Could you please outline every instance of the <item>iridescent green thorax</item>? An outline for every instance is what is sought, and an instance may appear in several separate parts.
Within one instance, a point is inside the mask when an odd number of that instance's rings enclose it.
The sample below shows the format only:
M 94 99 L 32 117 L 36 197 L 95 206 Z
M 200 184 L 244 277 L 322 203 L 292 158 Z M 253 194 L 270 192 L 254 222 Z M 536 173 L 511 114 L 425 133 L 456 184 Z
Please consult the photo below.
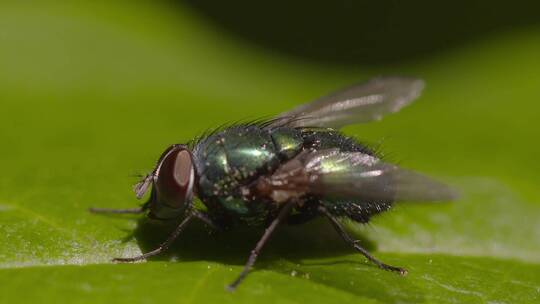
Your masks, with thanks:
M 343 152 L 361 152 L 373 156 L 374 152 L 364 145 L 352 138 L 345 136 L 340 132 L 336 130 L 327 128 L 322 129 L 320 128 L 302 128 L 302 135 L 304 142 L 304 148 L 321 149 L 330 149 L 337 148 Z
M 286 160 L 293 157 L 300 151 L 303 146 L 304 142 L 301 131 L 292 128 L 283 127 L 277 128 L 270 131 L 274 146 L 281 158 Z
M 234 215 L 245 221 L 261 221 L 273 208 L 268 202 L 252 201 L 246 200 L 240 192 L 239 186 L 256 178 L 262 174 L 272 172 L 279 166 L 283 159 L 287 159 L 295 155 L 302 148 L 302 139 L 298 130 L 281 128 L 272 130 L 267 130 L 256 125 L 231 127 L 210 136 L 197 143 L 193 151 L 195 158 L 196 170 L 199 176 L 198 187 L 198 194 L 206 205 L 210 207 L 211 212 L 230 214 Z

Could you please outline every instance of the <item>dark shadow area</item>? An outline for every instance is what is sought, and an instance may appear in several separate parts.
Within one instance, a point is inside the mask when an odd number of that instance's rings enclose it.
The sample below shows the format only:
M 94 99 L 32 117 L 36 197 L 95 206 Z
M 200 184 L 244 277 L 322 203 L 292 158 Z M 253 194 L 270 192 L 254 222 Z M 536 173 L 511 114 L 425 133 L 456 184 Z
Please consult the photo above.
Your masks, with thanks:
M 316 261 L 302 262 L 303 259 L 313 259 L 339 256 L 356 252 L 344 242 L 324 219 L 318 219 L 302 225 L 279 227 L 260 255 L 253 271 L 264 269 L 273 271 L 303 279 L 307 279 L 351 293 L 384 301 L 389 300 L 423 302 L 422 292 L 397 274 L 391 273 L 387 276 L 371 276 L 372 272 L 385 272 L 368 262 L 359 254 L 357 259 L 346 258 L 329 261 Z M 151 258 L 150 261 L 178 259 L 179 263 L 186 261 L 210 261 L 230 265 L 244 266 L 248 256 L 263 232 L 264 228 L 237 227 L 229 231 L 213 231 L 202 223 L 195 221 L 190 224 L 169 250 L 161 255 Z M 168 236 L 175 226 L 142 218 L 139 222 L 137 228 L 129 237 L 135 237 L 142 251 L 147 252 L 157 247 Z M 412 294 L 395 295 L 392 291 L 397 283 Z M 375 244 L 364 238 L 359 238 L 364 247 L 371 251 L 375 251 Z M 350 284 L 355 280 L 358 285 Z M 249 279 L 244 284 L 249 285 Z
M 367 66 L 411 61 L 478 39 L 482 36 L 519 27 L 540 23 L 540 2 L 529 0 L 504 1 L 498 0 L 461 0 L 444 2 L 424 0 L 399 1 L 395 0 L 372 1 L 360 0 L 316 1 L 270 1 L 266 2 L 242 0 L 222 1 L 198 0 L 175 1 L 186 4 L 215 24 L 218 28 L 257 45 L 278 52 L 307 60 L 325 63 L 362 65 Z
M 264 232 L 264 227 L 236 227 L 230 230 L 222 231 L 214 231 L 199 221 L 192 221 L 170 249 L 159 256 L 154 257 L 149 260 L 169 260 L 173 257 L 183 261 L 198 261 L 203 260 L 235 265 L 243 265 L 251 251 Z M 261 265 L 271 263 L 276 260 L 283 259 L 296 263 L 305 258 L 321 258 L 355 253 L 355 251 L 343 241 L 331 226 L 322 219 L 318 219 L 302 225 L 286 226 L 279 227 L 264 249 L 258 261 Z M 152 251 L 174 230 L 174 224 L 153 221 L 144 218 L 139 221 L 137 228 L 133 234 L 143 252 Z M 363 246 L 369 250 L 374 250 L 375 244 L 366 239 L 361 239 Z
M 280 227 L 264 249 L 257 262 L 254 271 L 263 269 L 302 279 L 307 279 L 354 294 L 382 301 L 390 299 L 407 302 L 423 302 L 422 292 L 405 278 L 390 272 L 386 273 L 367 261 L 359 253 L 355 259 L 350 256 L 324 261 L 302 261 L 306 259 L 314 259 L 354 254 L 354 250 L 344 243 L 331 226 L 323 218 L 301 225 Z M 184 261 L 210 261 L 230 265 L 242 266 L 263 232 L 264 228 L 238 227 L 229 231 L 215 232 L 200 222 L 193 222 L 183 233 L 169 250 L 162 255 L 151 258 L 150 260 L 168 260 L 175 258 L 180 263 Z M 160 223 L 142 218 L 132 236 L 136 238 L 142 251 L 146 252 L 156 248 L 167 236 L 174 229 L 174 225 Z M 370 251 L 375 251 L 375 244 L 361 237 L 362 244 Z M 412 292 L 395 295 L 395 287 Z M 249 284 L 249 278 L 244 284 Z

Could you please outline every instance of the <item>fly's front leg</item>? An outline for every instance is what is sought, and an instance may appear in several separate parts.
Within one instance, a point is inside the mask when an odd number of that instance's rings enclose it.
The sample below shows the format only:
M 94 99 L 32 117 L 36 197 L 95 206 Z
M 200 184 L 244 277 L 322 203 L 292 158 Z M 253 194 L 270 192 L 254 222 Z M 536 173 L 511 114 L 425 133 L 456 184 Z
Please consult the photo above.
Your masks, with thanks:
M 138 207 L 136 208 L 117 209 L 101 208 L 91 208 L 87 209 L 92 213 L 103 214 L 140 214 L 144 212 L 146 208 L 142 207 Z
M 206 224 L 216 230 L 220 230 L 219 231 L 223 230 L 223 229 L 222 225 L 219 224 L 210 218 L 207 213 L 200 211 L 194 209 L 192 212 L 193 216 Z
M 403 268 L 390 265 L 386 264 L 379 260 L 368 252 L 367 250 L 360 246 L 359 242 L 351 237 L 345 230 L 341 225 L 339 221 L 323 206 L 319 206 L 319 211 L 328 218 L 331 223 L 335 229 L 346 242 L 352 246 L 369 260 L 380 268 L 386 270 L 390 271 L 397 272 L 402 275 L 407 275 L 407 270 Z
M 179 224 L 171 235 L 162 243 L 155 249 L 151 251 L 138 256 L 125 258 L 114 258 L 113 261 L 118 262 L 134 262 L 146 259 L 153 256 L 157 255 L 168 249 L 170 246 L 178 237 L 183 231 L 187 224 L 194 219 L 199 219 L 213 228 L 217 230 L 222 230 L 220 226 L 209 218 L 205 213 L 194 209 L 189 211 L 185 219 Z M 129 209 L 111 209 L 95 208 L 91 208 L 90 211 L 96 213 L 113 213 L 117 214 L 132 213 L 141 213 L 145 211 L 147 207 L 143 206 L 144 207 Z
M 90 213 L 101 214 L 141 214 L 148 210 L 149 204 L 149 202 L 146 203 L 139 207 L 122 209 L 102 208 L 95 208 L 93 207 L 88 209 Z
M 113 261 L 116 262 L 134 262 L 146 259 L 153 256 L 157 255 L 168 249 L 173 242 L 177 239 L 187 225 L 195 216 L 193 213 L 190 213 L 176 228 L 172 234 L 161 244 L 155 249 L 151 251 L 138 256 L 126 258 L 114 258 Z
M 90 213 L 105 214 L 142 214 L 147 210 L 149 206 L 149 202 L 147 202 L 140 207 L 132 208 L 121 209 L 103 208 L 89 208 Z M 133 189 L 136 195 L 137 199 L 141 199 L 148 190 L 154 178 L 154 171 L 144 177 L 141 181 L 136 184 Z

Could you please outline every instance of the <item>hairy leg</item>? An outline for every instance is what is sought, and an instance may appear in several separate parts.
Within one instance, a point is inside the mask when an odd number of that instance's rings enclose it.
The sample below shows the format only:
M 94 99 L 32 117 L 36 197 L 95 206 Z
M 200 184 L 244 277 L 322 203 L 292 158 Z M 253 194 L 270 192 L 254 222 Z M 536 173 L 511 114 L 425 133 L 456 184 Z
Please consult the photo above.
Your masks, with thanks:
M 133 208 L 121 209 L 97 208 L 89 208 L 90 213 L 103 214 L 139 214 L 143 213 L 146 209 L 143 205 L 142 207 Z
M 345 241 L 362 254 L 369 260 L 375 264 L 382 269 L 397 272 L 403 275 L 407 275 L 407 270 L 403 268 L 398 267 L 389 265 L 384 263 L 373 256 L 365 249 L 359 245 L 359 241 L 352 238 L 345 230 L 340 223 L 327 209 L 320 205 L 319 211 L 327 217 L 335 229 Z
M 179 224 L 171 235 L 162 243 L 155 249 L 151 251 L 141 255 L 135 257 L 127 258 L 114 258 L 113 261 L 118 262 L 133 262 L 145 259 L 159 254 L 168 249 L 173 242 L 174 242 L 184 229 L 187 225 L 195 216 L 191 211 L 184 220 Z
M 258 242 L 255 248 L 252 250 L 247 262 L 245 265 L 243 270 L 234 282 L 231 283 L 228 287 L 228 291 L 234 291 L 237 287 L 245 278 L 248 274 L 253 265 L 255 264 L 256 260 L 262 249 L 272 234 L 275 230 L 286 218 L 289 214 L 294 205 L 294 202 L 288 202 L 283 206 L 278 215 L 266 229 L 264 234 Z

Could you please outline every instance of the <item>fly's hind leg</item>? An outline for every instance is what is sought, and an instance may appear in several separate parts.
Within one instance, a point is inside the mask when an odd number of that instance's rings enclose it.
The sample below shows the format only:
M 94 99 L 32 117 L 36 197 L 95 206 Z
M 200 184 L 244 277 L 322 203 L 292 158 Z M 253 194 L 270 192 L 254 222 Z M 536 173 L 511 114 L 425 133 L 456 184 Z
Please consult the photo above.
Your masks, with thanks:
M 335 216 L 330 213 L 325 207 L 319 205 L 319 211 L 327 217 L 335 229 L 344 240 L 363 255 L 370 261 L 378 266 L 379 268 L 390 271 L 397 272 L 402 275 L 407 275 L 407 270 L 403 268 L 390 265 L 384 263 L 372 255 L 365 249 L 359 245 L 359 241 L 352 238 L 345 230 Z

